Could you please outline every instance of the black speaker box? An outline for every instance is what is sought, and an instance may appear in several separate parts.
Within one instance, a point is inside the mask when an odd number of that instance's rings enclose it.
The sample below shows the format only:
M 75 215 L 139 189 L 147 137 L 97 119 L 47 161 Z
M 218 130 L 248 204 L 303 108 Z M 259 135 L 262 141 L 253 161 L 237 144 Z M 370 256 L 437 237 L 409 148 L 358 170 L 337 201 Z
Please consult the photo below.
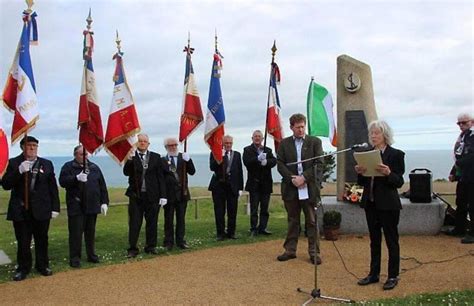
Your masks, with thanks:
M 410 185 L 410 201 L 414 203 L 430 203 L 432 200 L 432 174 L 430 170 L 422 168 L 418 168 L 411 171 L 409 175 Z

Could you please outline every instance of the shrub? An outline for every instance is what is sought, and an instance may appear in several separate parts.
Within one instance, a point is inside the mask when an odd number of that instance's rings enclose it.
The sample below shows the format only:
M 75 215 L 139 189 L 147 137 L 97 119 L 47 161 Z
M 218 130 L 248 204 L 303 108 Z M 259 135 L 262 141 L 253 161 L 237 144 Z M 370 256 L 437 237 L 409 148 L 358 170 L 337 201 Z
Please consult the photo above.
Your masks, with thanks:
M 330 211 L 326 211 L 323 216 L 323 225 L 326 226 L 340 226 L 341 220 L 341 213 L 337 211 L 333 210 L 328 210 Z

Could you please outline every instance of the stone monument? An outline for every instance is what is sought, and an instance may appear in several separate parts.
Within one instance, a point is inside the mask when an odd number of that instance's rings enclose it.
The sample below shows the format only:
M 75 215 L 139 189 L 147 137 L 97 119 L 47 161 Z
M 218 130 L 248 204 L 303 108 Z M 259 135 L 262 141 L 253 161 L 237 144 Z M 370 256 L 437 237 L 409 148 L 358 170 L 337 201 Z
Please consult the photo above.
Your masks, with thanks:
M 338 150 L 342 150 L 357 144 L 368 142 L 368 133 L 367 126 L 369 122 L 377 119 L 377 115 L 375 105 L 371 71 L 370 66 L 347 55 L 342 55 L 337 58 L 337 116 Z M 355 161 L 351 152 L 337 154 L 337 199 L 341 202 L 344 191 L 345 183 L 355 183 L 357 180 L 357 176 L 354 170 Z

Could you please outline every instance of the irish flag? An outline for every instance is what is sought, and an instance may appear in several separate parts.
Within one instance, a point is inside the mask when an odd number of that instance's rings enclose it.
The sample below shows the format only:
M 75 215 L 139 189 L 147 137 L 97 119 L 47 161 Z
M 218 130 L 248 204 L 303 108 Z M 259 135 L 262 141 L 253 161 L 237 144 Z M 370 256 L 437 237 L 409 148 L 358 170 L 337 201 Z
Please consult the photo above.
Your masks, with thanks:
M 307 111 L 309 135 L 316 136 L 322 136 L 329 137 L 331 144 L 336 147 L 337 145 L 337 137 L 335 120 L 333 114 L 333 103 L 331 95 L 326 88 L 316 83 L 312 79 L 309 86 L 307 101 Z

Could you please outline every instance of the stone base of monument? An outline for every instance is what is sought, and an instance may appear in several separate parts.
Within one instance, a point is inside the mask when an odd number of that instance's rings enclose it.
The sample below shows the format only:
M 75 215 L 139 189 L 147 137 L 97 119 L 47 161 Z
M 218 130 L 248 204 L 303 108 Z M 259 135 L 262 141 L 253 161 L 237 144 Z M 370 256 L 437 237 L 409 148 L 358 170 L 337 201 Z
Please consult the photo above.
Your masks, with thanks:
M 446 205 L 438 199 L 433 199 L 432 203 L 411 203 L 407 198 L 401 198 L 402 206 L 399 225 L 399 233 L 403 235 L 434 235 L 439 233 L 444 221 Z M 335 210 L 340 212 L 342 216 L 342 220 L 340 230 L 341 234 L 368 234 L 368 229 L 364 209 L 357 205 L 351 204 L 346 202 L 338 201 L 335 196 L 327 196 L 322 198 L 323 207 L 318 209 L 318 223 L 320 226 L 320 230 L 322 230 L 322 221 L 323 211 L 331 210 Z
M 0 265 L 9 264 L 11 263 L 11 259 L 8 257 L 4 251 L 0 249 Z

